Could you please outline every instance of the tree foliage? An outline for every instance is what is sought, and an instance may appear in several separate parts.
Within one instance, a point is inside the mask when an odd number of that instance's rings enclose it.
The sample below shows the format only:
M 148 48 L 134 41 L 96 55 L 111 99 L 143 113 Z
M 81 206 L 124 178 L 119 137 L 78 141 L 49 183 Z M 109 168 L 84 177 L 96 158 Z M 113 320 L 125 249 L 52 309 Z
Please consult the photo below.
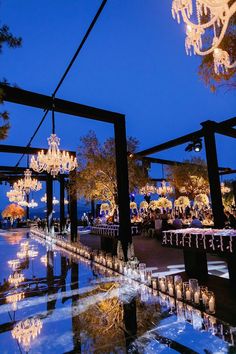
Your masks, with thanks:
M 95 132 L 91 131 L 89 133 L 81 138 L 81 144 L 79 147 L 78 159 L 79 167 L 79 172 L 77 178 L 77 189 L 78 197 L 83 197 L 87 200 L 92 200 L 90 199 L 105 201 L 110 201 L 113 208 L 117 203 L 117 184 L 116 180 L 115 143 L 113 138 L 107 139 L 103 144 L 99 142 Z M 130 192 L 132 192 L 136 189 L 138 189 L 148 183 L 149 179 L 139 162 L 133 157 L 128 159 L 129 181 Z M 138 145 L 138 141 L 132 137 L 127 138 L 127 146 L 128 150 L 131 155 L 136 152 Z
M 8 26 L 4 25 L 0 28 L 0 52 L 1 54 L 4 46 L 5 45 L 6 45 L 11 48 L 15 48 L 21 46 L 22 39 L 19 37 L 15 37 L 10 31 Z M 2 121 L 2 125 L 0 125 L 0 140 L 3 140 L 7 138 L 10 126 L 9 121 L 9 115 L 7 111 L 3 111 L 1 112 L 0 113 L 0 120 Z M 0 104 L 3 104 L 4 94 L 2 90 L 0 90 Z
M 216 74 L 214 70 L 214 66 L 213 53 L 202 57 L 201 63 L 199 67 L 199 75 L 205 84 L 210 87 L 213 92 L 220 86 L 224 85 L 230 88 L 236 88 L 236 68 L 229 69 L 227 73 Z M 228 28 L 222 41 L 220 47 L 220 49 L 227 51 L 229 54 L 232 62 L 236 61 L 236 15 L 233 15 L 229 23 Z M 209 38 L 209 43 L 212 42 L 212 38 Z
M 185 160 L 186 165 L 175 165 L 167 167 L 167 175 L 170 180 L 172 185 L 175 189 L 176 193 L 176 196 L 183 195 L 187 195 L 192 201 L 196 195 L 203 193 L 204 194 L 209 194 L 209 186 L 207 168 L 205 161 L 200 158 L 195 158 L 195 157 L 189 160 Z
M 2 215 L 3 218 L 10 218 L 12 220 L 21 219 L 23 218 L 25 214 L 25 210 L 20 206 L 16 204 L 12 203 L 14 204 L 10 204 L 3 210 Z

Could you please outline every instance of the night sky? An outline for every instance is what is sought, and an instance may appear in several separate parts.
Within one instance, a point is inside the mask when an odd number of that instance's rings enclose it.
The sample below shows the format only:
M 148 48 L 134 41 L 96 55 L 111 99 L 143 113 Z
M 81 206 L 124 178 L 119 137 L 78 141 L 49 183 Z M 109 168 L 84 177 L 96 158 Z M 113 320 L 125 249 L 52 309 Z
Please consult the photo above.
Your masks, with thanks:
M 109 0 L 94 29 L 76 62 L 58 93 L 57 97 L 126 114 L 127 134 L 139 138 L 141 150 L 199 129 L 202 121 L 209 120 L 221 121 L 235 116 L 235 91 L 222 88 L 214 95 L 200 80 L 197 73 L 200 57 L 189 57 L 185 54 L 184 41 L 184 27 L 173 20 L 171 14 L 171 0 Z M 0 24 L 8 24 L 13 34 L 23 37 L 23 46 L 18 49 L 5 48 L 0 56 L 0 76 L 24 89 L 51 95 L 101 2 L 97 0 L 29 0 L 0 0 Z M 99 138 L 103 140 L 113 135 L 112 127 L 106 124 L 56 113 L 56 131 L 61 140 L 61 148 L 75 150 L 79 143 L 79 138 L 91 129 L 95 130 Z M 26 145 L 38 124 L 43 114 L 42 110 L 5 103 L 5 107 L 11 114 L 11 128 L 9 137 L 3 144 Z M 220 166 L 236 168 L 235 153 L 235 143 L 232 138 L 217 137 Z M 51 131 L 51 121 L 49 115 L 31 146 L 47 147 L 47 138 Z M 182 160 L 192 155 L 184 152 L 183 146 L 154 155 L 162 158 Z M 15 165 L 18 159 L 17 155 L 0 154 L 0 165 Z M 0 187 L 0 207 L 8 202 L 5 196 L 6 187 Z M 153 168 L 152 173 L 153 177 L 161 177 L 161 168 Z M 38 199 L 45 193 L 38 192 Z M 22 166 L 27 165 L 24 159 Z

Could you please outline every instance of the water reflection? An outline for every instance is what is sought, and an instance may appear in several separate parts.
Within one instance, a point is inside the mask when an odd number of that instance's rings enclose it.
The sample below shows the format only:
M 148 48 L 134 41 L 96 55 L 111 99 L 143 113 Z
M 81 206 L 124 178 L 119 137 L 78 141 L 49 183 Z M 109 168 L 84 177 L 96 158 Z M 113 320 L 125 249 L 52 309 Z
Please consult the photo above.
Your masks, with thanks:
M 4 239 L 0 239 L 1 245 L 8 257 L 3 265 L 0 257 L 0 264 L 4 271 L 2 275 L 0 290 L 0 343 L 5 353 L 29 352 L 36 353 L 135 353 L 158 353 L 164 350 L 186 353 L 195 353 L 216 352 L 227 353 L 229 349 L 234 350 L 235 333 L 231 327 L 218 321 L 215 317 L 207 315 L 196 309 L 164 294 L 160 294 L 146 286 L 116 274 L 112 271 L 74 254 L 61 250 L 57 247 L 40 239 L 28 239 L 21 237 L 22 242 L 16 246 L 4 244 Z M 18 281 L 9 281 L 10 276 Z

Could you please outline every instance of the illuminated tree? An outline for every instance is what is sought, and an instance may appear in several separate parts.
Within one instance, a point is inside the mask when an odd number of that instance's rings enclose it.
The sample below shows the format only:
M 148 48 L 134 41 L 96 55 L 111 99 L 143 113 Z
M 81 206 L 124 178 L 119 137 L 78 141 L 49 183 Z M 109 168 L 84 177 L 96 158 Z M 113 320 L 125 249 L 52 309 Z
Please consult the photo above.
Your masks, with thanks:
M 115 143 L 113 138 L 108 138 L 102 145 L 98 140 L 94 132 L 90 131 L 88 134 L 81 138 L 81 145 L 79 149 L 78 159 L 79 163 L 79 171 L 77 179 L 77 189 L 78 197 L 83 197 L 87 200 L 92 200 L 90 199 L 105 201 L 109 201 L 113 211 L 118 202 L 117 197 L 116 167 L 115 160 Z M 140 188 L 146 184 L 149 180 L 144 170 L 139 162 L 133 157 L 138 147 L 138 142 L 135 138 L 129 137 L 127 140 L 127 146 L 129 153 L 132 157 L 128 158 L 129 182 L 130 192 Z
M 15 48 L 20 46 L 22 41 L 21 38 L 19 38 L 15 37 L 9 30 L 9 26 L 3 25 L 0 29 L 0 52 L 1 54 L 4 45 L 7 45 L 8 47 Z M 0 113 L 0 121 L 1 119 L 3 123 L 4 124 L 0 125 L 0 140 L 4 140 L 8 135 L 9 127 L 10 129 L 9 119 L 9 115 L 7 111 L 3 111 L 1 112 Z M 4 94 L 2 90 L 0 90 L 0 104 L 3 104 Z M 3 83 L 6 83 L 5 79 Z
M 21 219 L 23 218 L 25 214 L 25 210 L 23 208 L 16 204 L 10 204 L 3 210 L 2 215 L 2 217 L 5 218 L 10 218 L 12 222 L 17 219 Z
M 205 161 L 200 158 L 195 158 L 195 157 L 190 160 L 185 160 L 186 165 L 175 165 L 167 167 L 167 175 L 171 182 L 171 183 L 175 189 L 176 195 L 178 196 L 182 194 L 188 196 L 192 201 L 195 196 L 202 193 L 205 194 L 209 194 L 209 186 L 207 168 Z

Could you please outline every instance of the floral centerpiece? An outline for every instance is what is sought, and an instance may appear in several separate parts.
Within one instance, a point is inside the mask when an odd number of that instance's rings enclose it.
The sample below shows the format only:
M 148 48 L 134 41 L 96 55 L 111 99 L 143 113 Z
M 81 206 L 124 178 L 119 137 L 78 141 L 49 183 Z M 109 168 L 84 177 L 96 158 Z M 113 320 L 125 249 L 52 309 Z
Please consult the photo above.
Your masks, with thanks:
M 146 201 L 142 201 L 140 204 L 140 210 L 142 211 L 146 211 L 147 210 L 149 205 Z
M 110 210 L 110 204 L 106 203 L 102 203 L 100 209 L 101 214 L 103 212 L 106 214 L 108 214 Z
M 166 197 L 162 197 L 158 199 L 157 202 L 157 208 L 168 209 L 168 208 L 171 209 L 172 207 L 172 202 L 168 199 Z
M 157 202 L 159 201 L 155 200 L 152 200 L 149 204 L 148 209 L 149 207 L 149 209 L 154 211 L 154 210 L 158 209 L 158 203 Z
M 137 206 L 136 202 L 130 202 L 130 208 L 132 211 L 137 210 Z
M 207 195 L 202 193 L 200 194 L 199 194 L 195 197 L 194 202 L 194 207 L 196 207 L 196 206 L 201 209 L 204 207 L 208 207 L 209 205 L 209 199 Z
M 188 197 L 186 196 L 181 196 L 175 200 L 174 205 L 175 207 L 185 209 L 185 208 L 190 206 L 190 201 Z

